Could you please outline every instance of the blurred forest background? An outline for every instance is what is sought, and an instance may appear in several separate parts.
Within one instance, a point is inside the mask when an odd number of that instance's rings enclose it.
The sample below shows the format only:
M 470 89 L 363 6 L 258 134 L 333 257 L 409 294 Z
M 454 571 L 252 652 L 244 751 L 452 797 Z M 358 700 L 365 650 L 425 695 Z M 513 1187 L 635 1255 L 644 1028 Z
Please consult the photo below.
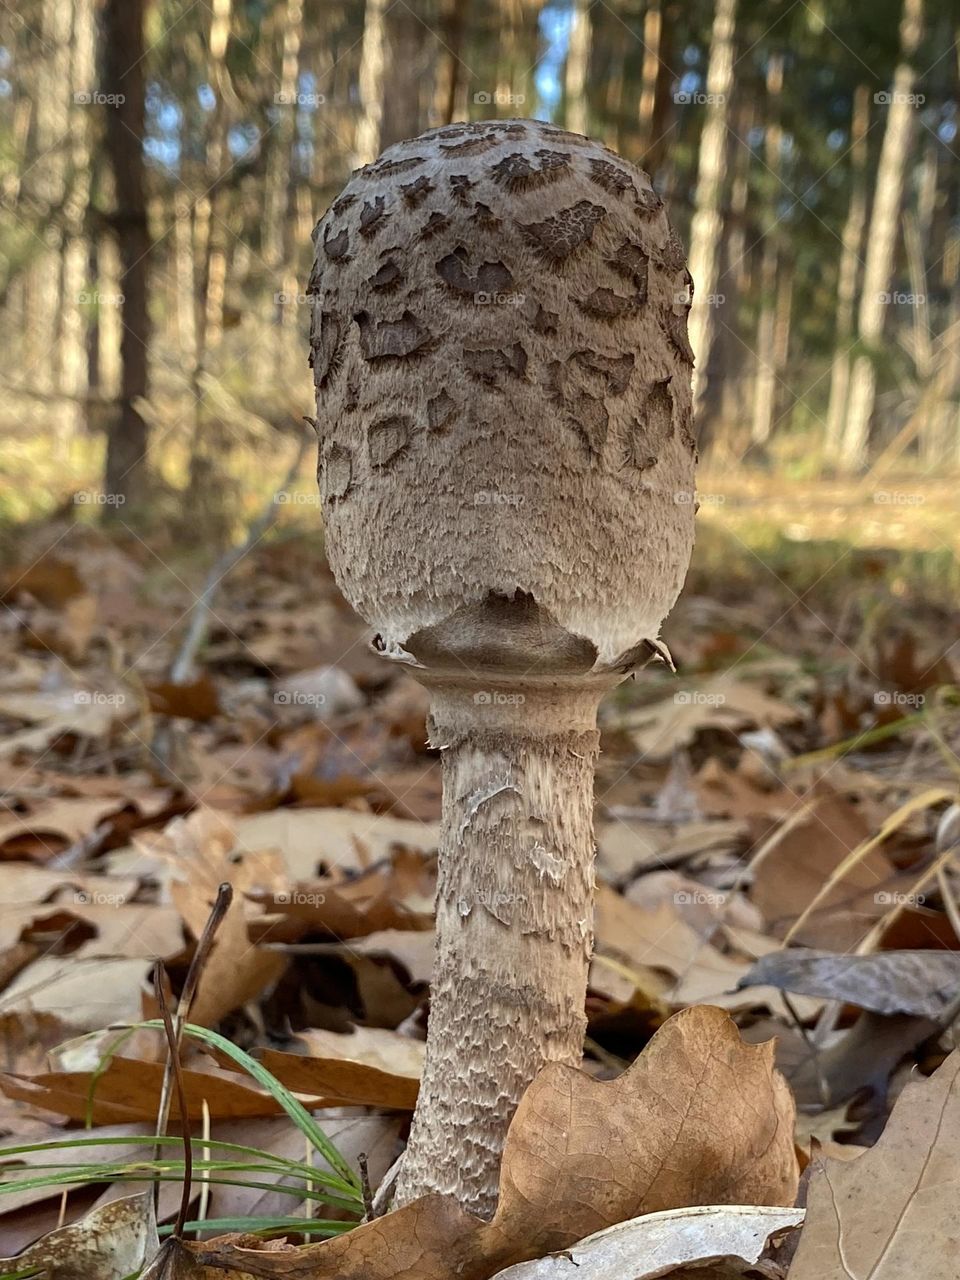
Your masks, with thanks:
M 160 513 L 187 510 L 193 537 L 223 535 L 271 480 L 264 459 L 282 476 L 312 401 L 305 350 L 312 226 L 351 172 L 393 141 L 452 120 L 533 115 L 597 137 L 652 173 L 687 246 L 697 288 L 690 329 L 698 364 L 698 427 L 709 475 L 743 480 L 755 468 L 769 506 L 770 476 L 800 486 L 844 475 L 910 474 L 907 489 L 864 489 L 870 504 L 917 508 L 927 500 L 918 485 L 960 469 L 960 183 L 957 9 L 945 0 L 880 0 L 856 7 L 833 0 L 491 0 L 18 0 L 0 6 L 0 337 L 2 341 L 3 520 L 22 520 L 81 501 L 133 524 L 147 513 L 127 504 L 148 492 Z M 714 506 L 725 502 L 726 485 L 715 479 Z

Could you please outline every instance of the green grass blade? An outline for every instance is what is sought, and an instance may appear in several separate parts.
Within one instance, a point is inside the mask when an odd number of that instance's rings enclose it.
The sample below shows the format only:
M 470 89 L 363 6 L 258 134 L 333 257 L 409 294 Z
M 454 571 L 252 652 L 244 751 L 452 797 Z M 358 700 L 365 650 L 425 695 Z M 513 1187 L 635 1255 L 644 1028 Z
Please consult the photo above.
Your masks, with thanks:
M 193 1024 L 186 1024 L 184 1030 L 186 1034 L 218 1049 L 238 1064 L 274 1098 L 294 1123 L 328 1162 L 331 1168 L 338 1171 L 343 1181 L 340 1189 L 356 1195 L 359 1203 L 361 1195 L 360 1179 L 306 1109 L 285 1086 L 264 1067 L 243 1050 L 216 1032 Z M 151 1029 L 159 1029 L 162 1025 L 157 1019 L 139 1025 Z

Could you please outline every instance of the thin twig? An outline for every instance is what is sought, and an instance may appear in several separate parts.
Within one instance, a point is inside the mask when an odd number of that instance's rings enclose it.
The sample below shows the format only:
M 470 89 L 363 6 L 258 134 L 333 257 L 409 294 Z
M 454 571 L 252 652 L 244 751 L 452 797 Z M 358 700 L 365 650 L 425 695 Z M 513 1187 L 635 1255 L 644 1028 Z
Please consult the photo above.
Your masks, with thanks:
M 168 1065 L 172 1067 L 172 1075 L 177 1095 L 182 1129 L 184 1168 L 180 1205 L 173 1231 L 174 1238 L 180 1238 L 187 1220 L 192 1184 L 192 1146 L 189 1127 L 188 1111 L 174 1023 L 167 1004 L 164 986 L 164 972 L 162 962 L 158 961 L 154 970 L 154 981 L 156 996 L 168 1043 Z M 154 1198 L 155 1212 L 159 1213 L 159 1194 L 160 1182 L 158 1178 L 154 1183 Z
M 218 928 L 232 901 L 233 891 L 230 883 L 224 883 L 219 886 L 217 897 L 197 945 L 178 1004 L 176 1012 L 172 1019 L 173 1038 L 164 1073 L 158 1110 L 156 1133 L 158 1137 L 164 1136 L 169 1116 L 175 1062 L 179 1064 L 183 1032 L 195 994 Z M 162 1154 L 159 1144 L 154 1149 L 154 1159 L 159 1160 Z M 181 1117 L 186 1126 L 186 1114 Z
M 373 1211 L 373 1196 L 370 1182 L 367 1156 L 365 1152 L 359 1152 L 357 1158 L 361 1182 L 361 1189 L 364 1208 L 364 1221 L 371 1221 L 375 1215 Z

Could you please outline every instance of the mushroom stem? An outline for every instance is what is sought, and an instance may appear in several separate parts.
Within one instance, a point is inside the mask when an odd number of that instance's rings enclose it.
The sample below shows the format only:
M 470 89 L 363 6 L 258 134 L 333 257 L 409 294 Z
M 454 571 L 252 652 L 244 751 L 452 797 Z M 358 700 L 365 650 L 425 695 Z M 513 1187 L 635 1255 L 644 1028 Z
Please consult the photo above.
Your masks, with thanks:
M 530 682 L 515 678 L 450 682 L 426 671 L 420 676 L 431 689 L 430 740 L 442 753 L 444 794 L 437 899 L 437 948 L 424 1076 L 396 1197 L 400 1205 L 429 1192 L 449 1194 L 478 1215 L 490 1216 L 496 1206 L 500 1160 L 508 1126 L 524 1090 L 547 1061 L 580 1064 L 585 1026 L 584 1003 L 592 941 L 592 906 L 594 882 L 593 783 L 599 738 L 595 720 L 601 696 L 619 677 Z

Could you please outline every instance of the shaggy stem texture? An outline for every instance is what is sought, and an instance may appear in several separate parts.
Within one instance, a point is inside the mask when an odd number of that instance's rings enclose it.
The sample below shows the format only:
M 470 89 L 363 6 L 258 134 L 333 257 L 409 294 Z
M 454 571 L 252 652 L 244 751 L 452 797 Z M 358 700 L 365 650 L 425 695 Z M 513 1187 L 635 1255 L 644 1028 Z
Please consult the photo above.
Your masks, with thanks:
M 592 941 L 592 906 L 594 882 L 593 781 L 599 738 L 595 721 L 601 688 L 530 688 L 521 685 L 500 689 L 433 688 L 430 743 L 442 750 L 444 794 L 437 901 L 437 946 L 425 1069 L 410 1139 L 398 1186 L 398 1205 L 431 1191 L 454 1196 L 470 1211 L 489 1218 L 496 1206 L 501 1155 L 510 1120 L 523 1093 L 545 1062 L 580 1063 L 585 1027 L 584 1003 Z

